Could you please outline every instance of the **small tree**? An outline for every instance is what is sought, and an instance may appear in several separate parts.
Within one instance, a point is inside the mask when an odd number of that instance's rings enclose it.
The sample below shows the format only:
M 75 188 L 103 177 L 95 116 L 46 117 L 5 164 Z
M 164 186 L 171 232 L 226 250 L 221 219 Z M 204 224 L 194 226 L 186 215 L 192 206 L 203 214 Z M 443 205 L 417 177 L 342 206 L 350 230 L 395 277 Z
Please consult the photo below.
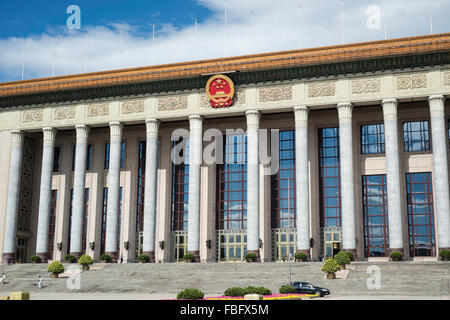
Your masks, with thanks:
M 297 261 L 301 261 L 303 262 L 307 260 L 307 255 L 305 253 L 301 252 L 297 252 L 296 254 L 295 252 L 295 260 Z
M 41 262 L 41 258 L 39 256 L 35 255 L 34 255 L 30 257 L 30 260 L 34 263 L 39 263 Z
M 244 257 L 247 262 L 256 262 L 257 258 L 255 253 L 247 253 Z
M 233 288 L 228 288 L 224 293 L 225 296 L 236 297 L 243 297 L 246 293 L 244 288 L 240 287 L 231 287 Z
M 67 254 L 65 257 L 65 261 L 69 262 L 67 263 L 72 263 L 76 262 L 76 257 L 70 254 Z
M 57 261 L 55 261 L 51 263 L 48 268 L 48 272 L 50 272 L 52 276 L 52 278 L 57 278 L 59 274 L 60 274 L 64 272 L 64 267 L 61 262 Z
M 290 285 L 282 285 L 284 286 L 280 287 L 279 292 L 283 294 L 284 293 L 294 293 L 295 291 L 294 287 Z
M 390 256 L 393 261 L 401 261 L 403 256 L 404 255 L 400 252 L 395 251 L 391 253 Z
M 141 263 L 145 263 L 149 262 L 150 258 L 149 259 L 149 255 L 145 254 L 142 254 L 138 256 L 138 262 Z
M 336 254 L 334 258 L 338 264 L 339 264 L 342 269 L 345 269 L 345 265 L 348 264 L 350 264 L 350 258 L 346 252 L 342 252 L 342 251 L 337 254 Z
M 335 279 L 335 272 L 341 270 L 341 269 L 335 259 L 329 258 L 324 263 L 322 267 L 322 272 L 323 270 L 326 274 L 327 272 L 327 278 L 330 279 Z
M 195 255 L 191 253 L 187 253 L 183 256 L 183 260 L 187 262 L 191 262 L 195 260 Z
M 101 256 L 100 254 L 100 260 L 106 263 L 107 263 L 111 262 L 112 258 L 110 255 L 106 254 L 102 254 Z
M 89 270 L 89 266 L 93 264 L 93 259 L 88 255 L 83 255 L 79 258 L 78 263 L 79 264 L 83 266 L 83 270 Z
M 204 293 L 201 291 L 197 289 L 193 288 L 188 288 L 181 291 L 177 294 L 177 299 L 199 300 L 204 298 Z
M 441 260 L 446 261 L 450 261 L 450 250 L 442 250 L 439 254 L 439 255 L 441 259 Z

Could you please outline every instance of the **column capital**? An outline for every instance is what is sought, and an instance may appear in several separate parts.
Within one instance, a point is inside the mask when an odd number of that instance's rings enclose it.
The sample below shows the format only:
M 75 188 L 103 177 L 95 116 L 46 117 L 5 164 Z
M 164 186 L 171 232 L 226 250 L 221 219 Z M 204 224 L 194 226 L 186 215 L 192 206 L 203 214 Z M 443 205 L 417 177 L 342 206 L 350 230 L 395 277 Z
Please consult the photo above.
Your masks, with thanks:
M 43 133 L 43 144 L 53 146 L 54 144 L 56 134 L 57 130 L 51 127 L 45 127 L 42 129 Z
M 123 124 L 122 123 L 117 121 L 114 121 L 109 123 L 110 129 L 110 140 L 113 141 L 121 141 L 123 128 Z
M 152 118 L 150 118 L 145 120 L 146 126 L 146 131 L 147 137 L 152 137 L 156 138 L 158 135 L 159 126 L 160 122 L 158 119 Z
M 390 99 L 382 99 L 381 103 L 383 110 L 384 119 L 387 120 L 397 120 L 397 116 L 398 100 L 393 98 L 388 98 Z
M 295 122 L 295 126 L 303 126 L 307 125 L 308 121 L 309 108 L 306 106 L 295 106 L 294 109 Z
M 24 136 L 24 132 L 20 130 L 12 130 L 10 131 L 11 135 L 11 143 L 12 147 L 21 147 L 23 144 Z
M 88 139 L 89 131 L 90 131 L 90 127 L 84 124 L 79 124 L 75 126 L 76 132 L 76 142 L 79 143 L 87 143 Z
M 348 102 L 337 103 L 337 107 L 339 119 L 340 121 L 344 121 L 351 122 L 352 117 L 352 113 L 353 107 L 352 103 Z
M 445 97 L 442 95 L 433 95 L 428 98 L 428 101 L 430 110 L 430 114 L 431 118 L 444 118 L 445 116 L 445 104 L 444 106 Z
M 430 102 L 436 100 L 443 103 L 445 101 L 445 97 L 442 95 L 432 95 L 428 97 L 428 101 Z
M 255 130 L 259 129 L 260 112 L 256 110 L 250 110 L 245 112 L 247 123 L 247 129 L 255 129 Z
M 202 127 L 203 117 L 199 115 L 190 115 L 188 119 L 189 119 L 190 128 L 191 132 L 197 130 L 202 130 Z

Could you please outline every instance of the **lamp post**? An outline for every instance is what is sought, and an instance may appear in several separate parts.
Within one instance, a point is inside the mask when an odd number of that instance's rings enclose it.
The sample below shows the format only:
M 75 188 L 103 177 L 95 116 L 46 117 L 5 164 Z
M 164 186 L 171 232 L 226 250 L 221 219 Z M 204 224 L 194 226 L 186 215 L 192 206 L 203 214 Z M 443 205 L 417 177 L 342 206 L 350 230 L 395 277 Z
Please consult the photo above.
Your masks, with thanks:
M 289 256 L 289 285 L 291 285 L 291 267 L 292 253 L 290 253 Z

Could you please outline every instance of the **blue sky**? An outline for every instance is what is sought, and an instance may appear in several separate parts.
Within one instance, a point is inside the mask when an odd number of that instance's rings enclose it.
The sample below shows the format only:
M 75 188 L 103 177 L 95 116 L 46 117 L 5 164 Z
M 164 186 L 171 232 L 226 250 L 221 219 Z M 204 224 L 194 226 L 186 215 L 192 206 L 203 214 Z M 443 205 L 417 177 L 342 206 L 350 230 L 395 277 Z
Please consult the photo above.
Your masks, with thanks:
M 169 1 L 139 0 L 31 0 L 0 0 L 0 82 L 21 80 L 23 63 L 23 78 L 28 79 L 153 65 L 258 53 L 341 44 L 344 37 L 344 43 L 361 42 L 430 34 L 432 25 L 433 34 L 450 32 L 450 0 L 344 0 L 344 16 L 341 17 L 341 0 L 227 0 L 227 24 L 225 28 L 225 0 L 173 0 Z M 77 5 L 81 11 L 81 29 L 70 31 L 65 22 L 72 15 L 65 12 L 70 5 Z M 152 31 L 153 23 L 156 27 L 154 42 Z M 199 22 L 195 30 L 193 21 L 196 17 Z

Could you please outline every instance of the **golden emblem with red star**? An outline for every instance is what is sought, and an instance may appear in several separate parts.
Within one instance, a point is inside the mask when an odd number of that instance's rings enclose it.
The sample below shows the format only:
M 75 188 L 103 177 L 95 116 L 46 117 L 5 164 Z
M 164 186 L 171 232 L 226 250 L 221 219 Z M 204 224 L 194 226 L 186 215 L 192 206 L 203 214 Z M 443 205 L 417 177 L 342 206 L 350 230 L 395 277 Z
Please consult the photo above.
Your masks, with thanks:
M 224 75 L 213 75 L 208 81 L 206 85 L 206 93 L 210 100 L 211 106 L 215 108 L 226 107 L 230 107 L 233 103 L 233 97 L 235 92 L 234 87 L 232 80 L 228 77 Z

